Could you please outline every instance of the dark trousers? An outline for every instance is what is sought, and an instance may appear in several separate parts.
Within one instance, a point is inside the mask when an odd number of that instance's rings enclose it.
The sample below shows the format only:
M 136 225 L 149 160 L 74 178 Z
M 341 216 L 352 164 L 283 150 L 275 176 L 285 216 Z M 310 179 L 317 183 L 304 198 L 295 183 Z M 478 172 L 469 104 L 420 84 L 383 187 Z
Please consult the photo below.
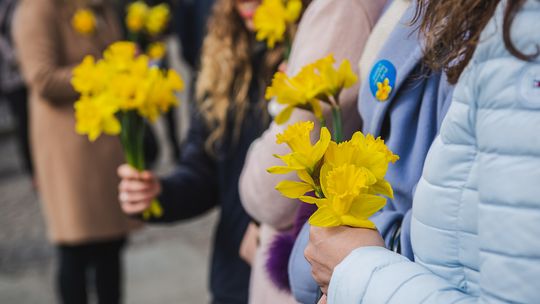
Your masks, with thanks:
M 88 303 L 88 298 L 87 287 L 94 287 L 97 298 L 99 304 L 116 304 L 121 303 L 122 293 L 122 263 L 121 258 L 122 250 L 126 242 L 125 237 L 118 240 L 90 243 L 81 245 L 71 246 L 62 245 L 58 246 L 58 259 L 57 286 L 61 303 L 66 304 L 84 304 Z

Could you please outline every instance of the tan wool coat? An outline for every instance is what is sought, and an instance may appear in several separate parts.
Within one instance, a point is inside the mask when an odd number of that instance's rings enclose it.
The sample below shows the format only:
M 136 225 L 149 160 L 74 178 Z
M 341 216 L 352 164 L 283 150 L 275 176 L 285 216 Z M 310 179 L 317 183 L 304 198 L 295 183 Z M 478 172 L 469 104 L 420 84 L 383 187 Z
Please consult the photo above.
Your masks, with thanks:
M 35 163 L 39 194 L 42 200 L 50 240 L 54 243 L 65 244 L 76 244 L 111 239 L 125 236 L 134 224 L 121 211 L 117 197 L 118 180 L 115 169 L 124 161 L 119 138 L 103 136 L 92 144 L 86 137 L 75 133 L 74 102 L 78 97 L 72 88 L 70 82 L 72 68 L 76 65 L 87 55 L 99 56 L 109 44 L 121 38 L 121 30 L 115 13 L 112 7 L 99 1 L 92 1 L 92 8 L 97 19 L 97 27 L 95 33 L 89 36 L 85 36 L 75 31 L 71 24 L 71 19 L 77 9 L 76 1 L 54 0 L 21 0 L 14 21 L 13 33 L 18 51 L 22 70 L 30 91 L 30 135 L 33 158 Z

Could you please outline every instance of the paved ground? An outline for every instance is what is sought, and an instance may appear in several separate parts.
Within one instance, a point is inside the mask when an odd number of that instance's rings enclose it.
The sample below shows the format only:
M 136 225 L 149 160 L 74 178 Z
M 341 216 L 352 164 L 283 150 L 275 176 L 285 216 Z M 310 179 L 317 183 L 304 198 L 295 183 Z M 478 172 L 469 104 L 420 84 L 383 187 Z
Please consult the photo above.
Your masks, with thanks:
M 41 216 L 37 197 L 32 188 L 30 180 L 21 172 L 17 150 L 12 137 L 0 132 L 0 304 L 47 304 L 56 302 L 53 285 L 54 251 L 45 239 L 44 224 Z M 204 303 L 208 302 L 207 283 L 208 254 L 211 235 L 216 216 L 216 211 L 199 219 L 169 227 L 153 227 L 144 229 L 133 236 L 126 253 L 126 304 L 135 304 Z M 161 163 L 162 172 L 170 167 L 165 158 Z
M 38 199 L 32 188 L 31 182 L 22 172 L 18 157 L 18 152 L 11 134 L 13 121 L 4 103 L 0 101 L 0 304 L 49 304 L 56 303 L 54 288 L 54 250 L 45 237 L 45 229 L 40 210 Z M 150 304 L 192 303 L 196 304 L 208 302 L 207 279 L 210 243 L 217 212 L 212 212 L 204 217 L 172 226 L 148 227 L 134 234 L 125 254 L 126 282 L 125 286 L 126 304 Z M 170 150 L 164 142 L 164 133 L 162 125 L 158 124 L 156 130 L 163 149 L 158 171 L 164 173 L 171 169 Z M 187 129 L 186 93 L 181 96 L 182 103 L 177 115 L 181 124 L 179 132 L 184 137 Z M 190 77 L 185 65 L 172 55 L 170 64 L 184 76 L 186 88 L 190 87 L 189 81 Z M 171 39 L 168 46 L 172 54 L 179 54 L 179 44 Z

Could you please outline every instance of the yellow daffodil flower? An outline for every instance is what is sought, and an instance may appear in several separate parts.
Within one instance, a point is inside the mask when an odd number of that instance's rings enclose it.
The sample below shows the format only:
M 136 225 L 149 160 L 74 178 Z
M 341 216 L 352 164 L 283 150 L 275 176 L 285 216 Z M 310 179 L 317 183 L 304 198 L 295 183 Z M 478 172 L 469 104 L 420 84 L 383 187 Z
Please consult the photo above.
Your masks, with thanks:
M 324 163 L 331 167 L 335 167 L 347 164 L 351 164 L 358 167 L 363 167 L 369 170 L 375 177 L 377 181 L 371 188 L 371 193 L 384 195 L 393 199 L 393 191 L 391 185 L 384 179 L 390 162 L 394 163 L 400 158 L 391 152 L 385 145 L 383 140 L 379 138 L 376 139 L 371 135 L 364 136 L 361 132 L 355 132 L 351 140 L 338 144 L 334 142 L 330 143 L 326 153 Z
M 127 27 L 130 32 L 135 33 L 139 33 L 145 26 L 149 9 L 147 5 L 142 1 L 136 1 L 132 3 L 127 7 L 127 13 L 125 22 Z
M 148 57 L 152 60 L 160 60 L 165 57 L 166 51 L 166 47 L 165 43 L 161 42 L 156 42 L 150 44 L 147 49 L 147 53 Z
M 83 96 L 74 104 L 76 119 L 76 133 L 83 135 L 88 135 L 89 140 L 93 142 L 103 133 L 110 135 L 118 135 L 121 130 L 121 126 L 115 115 L 118 109 L 116 107 L 114 102 L 112 102 L 113 96 L 105 94 L 103 94 L 95 98 L 90 99 L 89 97 Z
M 71 80 L 71 83 L 76 91 L 82 94 L 87 95 L 96 89 L 96 86 L 100 86 L 101 79 L 96 72 L 95 60 L 93 56 L 86 56 L 83 60 L 78 66 L 73 69 L 73 76 Z
M 263 0 L 262 4 L 256 10 L 253 20 L 256 33 L 256 38 L 258 41 L 262 41 L 266 40 L 269 48 L 273 48 L 277 42 L 282 42 L 285 38 L 285 34 L 288 25 L 296 22 L 300 15 L 302 8 L 302 2 L 299 0 Z
M 386 204 L 386 200 L 382 197 L 369 194 L 368 191 L 369 187 L 375 183 L 376 179 L 370 171 L 365 168 L 359 167 L 349 164 L 338 166 L 330 169 L 326 164 L 322 166 L 320 180 L 324 198 L 318 198 L 307 196 L 299 197 L 302 201 L 317 205 L 318 209 L 308 220 L 311 225 L 323 227 L 330 227 L 343 225 L 366 228 L 375 229 L 375 225 L 368 219 Z
M 116 42 L 111 45 L 104 51 L 103 55 L 104 59 L 109 67 L 113 69 L 117 72 L 123 73 L 129 71 L 132 67 L 134 63 L 137 48 L 135 43 L 124 41 L 119 41 L 121 42 Z
M 288 77 L 284 72 L 278 72 L 275 74 L 271 84 L 266 91 L 265 98 L 269 100 L 275 98 L 276 102 L 284 106 L 283 110 L 273 119 L 278 124 L 284 124 L 290 117 L 295 107 L 311 111 L 321 122 L 324 118 L 322 112 L 321 100 L 330 103 L 338 103 L 341 90 L 352 86 L 358 81 L 358 77 L 353 72 L 349 61 L 345 60 L 341 63 L 338 69 L 334 68 L 335 59 L 331 54 L 302 68 L 300 72 L 293 77 Z M 338 106 L 338 104 L 333 104 L 333 106 Z
M 389 79 L 387 78 L 385 78 L 383 82 L 378 82 L 377 85 L 376 99 L 380 101 L 386 101 L 389 97 L 392 91 L 392 87 L 389 84 Z
M 152 79 L 149 93 L 145 103 L 139 108 L 140 115 L 148 119 L 153 123 L 161 113 L 165 113 L 169 111 L 171 107 L 179 105 L 178 99 L 175 93 L 183 89 L 184 85 L 178 74 L 172 70 L 168 70 L 166 74 L 156 68 L 152 68 L 150 72 L 151 78 Z
M 97 24 L 95 16 L 91 10 L 87 9 L 78 9 L 74 15 L 71 21 L 73 28 L 79 33 L 85 35 L 90 35 L 94 33 L 96 28 L 96 24 Z
M 322 77 L 324 82 L 326 83 L 326 94 L 333 97 L 337 98 L 341 91 L 343 89 L 352 87 L 358 80 L 358 76 L 353 73 L 350 62 L 346 59 L 342 61 L 338 69 L 334 68 L 335 59 L 332 54 L 331 54 L 326 57 L 314 63 L 316 68 Z
M 103 59 L 96 62 L 92 56 L 86 57 L 73 71 L 72 83 L 75 90 L 85 97 L 79 107 L 84 107 L 84 113 L 101 106 L 105 107 L 102 111 L 95 114 L 94 120 L 104 119 L 113 108 L 117 111 L 127 111 L 136 110 L 143 117 L 153 122 L 163 113 L 169 111 L 172 106 L 178 105 L 178 99 L 176 93 L 184 88 L 183 82 L 179 75 L 172 70 L 162 71 L 156 67 L 150 68 L 148 57 L 144 55 L 136 56 L 136 47 L 134 43 L 128 42 L 118 42 L 111 45 L 104 53 Z M 89 132 L 89 127 L 92 115 L 81 116 L 81 126 L 77 129 L 90 134 L 92 139 L 102 133 L 97 131 Z M 106 124 L 103 128 L 106 133 L 112 130 L 110 120 L 105 119 Z M 89 100 L 101 100 L 107 95 L 109 102 L 95 102 L 90 108 Z M 93 123 L 92 130 L 100 130 L 97 123 Z
M 277 144 L 287 144 L 292 151 L 292 153 L 282 156 L 275 156 L 282 160 L 287 166 L 276 166 L 268 169 L 269 172 L 275 174 L 284 174 L 293 171 L 305 170 L 309 173 L 312 174 L 319 162 L 323 157 L 331 140 L 330 133 L 327 128 L 321 128 L 320 139 L 313 146 L 311 142 L 310 134 L 314 127 L 314 123 L 309 121 L 307 122 L 299 122 L 290 126 L 282 133 L 277 135 Z
M 394 154 L 385 144 L 383 139 L 380 137 L 374 138 L 373 134 L 369 134 L 362 139 L 362 133 L 359 132 L 353 136 L 353 141 L 362 143 L 363 141 L 369 151 L 377 152 L 381 153 L 385 155 L 386 161 L 394 163 L 399 160 L 399 156 Z M 371 153 L 373 152 L 368 152 Z
M 310 65 L 305 67 L 295 76 L 291 78 L 282 72 L 277 72 L 274 77 L 271 85 L 266 90 L 265 98 L 269 100 L 275 97 L 277 103 L 284 105 L 285 107 L 274 119 L 276 123 L 281 124 L 285 123 L 290 117 L 295 107 L 312 111 L 319 120 L 323 119 L 322 109 L 320 103 L 317 99 L 320 94 L 325 90 L 326 86 L 321 77 L 314 72 L 314 66 Z
M 278 135 L 277 144 L 287 144 L 292 151 L 289 155 L 275 156 L 284 162 L 285 166 L 276 166 L 268 168 L 268 172 L 274 174 L 285 174 L 296 170 L 297 175 L 301 181 L 282 181 L 275 187 L 279 192 L 286 197 L 295 199 L 300 197 L 311 191 L 318 191 L 319 187 L 315 182 L 312 176 L 316 175 L 318 168 L 331 139 L 330 133 L 327 128 L 321 128 L 320 139 L 312 146 L 311 141 L 310 134 L 314 126 L 314 122 L 299 122 L 288 127 L 284 133 Z
M 168 5 L 163 3 L 152 7 L 148 13 L 146 22 L 145 26 L 146 30 L 150 35 L 155 36 L 162 33 L 165 30 L 170 18 L 170 10 Z

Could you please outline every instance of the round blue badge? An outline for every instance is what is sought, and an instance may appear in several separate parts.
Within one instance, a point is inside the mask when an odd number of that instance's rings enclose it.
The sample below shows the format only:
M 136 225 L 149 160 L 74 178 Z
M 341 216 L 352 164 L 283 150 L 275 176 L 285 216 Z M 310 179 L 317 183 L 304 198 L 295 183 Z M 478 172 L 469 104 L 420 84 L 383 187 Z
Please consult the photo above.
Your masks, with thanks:
M 390 61 L 386 60 L 379 60 L 374 66 L 371 71 L 369 78 L 370 84 L 370 88 L 373 95 L 377 100 L 382 102 L 388 100 L 393 90 L 395 85 L 397 72 L 395 67 Z

